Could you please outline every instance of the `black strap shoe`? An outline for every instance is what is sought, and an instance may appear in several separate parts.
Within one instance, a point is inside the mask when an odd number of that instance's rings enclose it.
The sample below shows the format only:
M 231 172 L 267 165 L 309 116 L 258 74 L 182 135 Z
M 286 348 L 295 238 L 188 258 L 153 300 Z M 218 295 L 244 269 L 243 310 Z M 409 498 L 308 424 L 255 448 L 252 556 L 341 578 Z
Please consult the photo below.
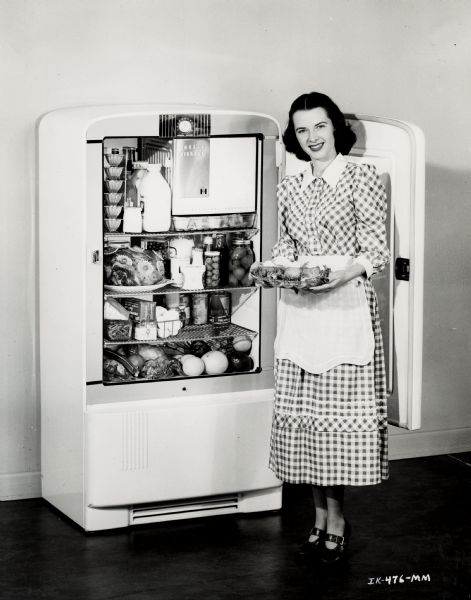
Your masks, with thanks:
M 314 536 L 318 536 L 317 539 L 311 542 L 309 539 L 305 542 L 298 548 L 297 553 L 299 557 L 311 557 L 315 555 L 320 552 L 323 543 L 325 538 L 326 533 L 325 531 L 315 527 L 313 527 L 309 533 L 309 537 Z
M 351 533 L 350 525 L 346 521 L 345 526 L 344 535 L 342 536 L 327 533 L 324 542 L 332 542 L 337 545 L 333 548 L 327 548 L 324 543 L 321 558 L 324 563 L 333 563 L 338 561 L 345 556 L 347 549 Z

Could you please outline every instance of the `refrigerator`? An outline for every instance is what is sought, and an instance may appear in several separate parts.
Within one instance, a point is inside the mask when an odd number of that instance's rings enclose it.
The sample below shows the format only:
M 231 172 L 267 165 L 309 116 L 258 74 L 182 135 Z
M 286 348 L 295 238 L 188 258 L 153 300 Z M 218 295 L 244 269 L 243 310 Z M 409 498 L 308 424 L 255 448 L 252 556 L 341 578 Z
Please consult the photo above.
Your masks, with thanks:
M 39 162 L 41 452 L 43 497 L 88 532 L 155 522 L 224 514 L 280 510 L 282 484 L 267 467 L 273 396 L 273 347 L 276 331 L 277 291 L 258 288 L 246 276 L 251 261 L 267 259 L 277 236 L 276 186 L 284 175 L 306 167 L 284 153 L 279 122 L 269 115 L 201 106 L 156 104 L 83 107 L 58 110 L 43 116 L 38 125 Z M 382 309 L 392 422 L 403 427 L 420 428 L 423 247 L 423 138 L 419 129 L 406 122 L 348 115 L 359 137 L 350 159 L 376 163 L 388 191 L 388 223 L 393 260 L 389 269 L 375 281 Z M 149 230 L 125 218 L 147 210 L 146 199 L 132 178 L 139 170 L 159 173 L 171 204 L 162 201 L 156 214 L 169 224 Z M 215 250 L 216 237 L 225 246 Z

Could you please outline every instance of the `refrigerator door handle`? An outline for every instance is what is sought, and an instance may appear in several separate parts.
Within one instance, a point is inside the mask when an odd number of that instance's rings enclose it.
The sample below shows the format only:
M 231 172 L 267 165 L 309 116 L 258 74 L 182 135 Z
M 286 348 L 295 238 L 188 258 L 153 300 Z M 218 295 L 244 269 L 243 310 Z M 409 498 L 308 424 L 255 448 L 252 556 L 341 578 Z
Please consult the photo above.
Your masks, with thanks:
M 406 258 L 397 257 L 395 261 L 395 276 L 397 280 L 410 281 L 410 259 Z
M 92 262 L 93 264 L 97 264 L 100 263 L 100 250 L 98 249 L 93 251 L 92 252 Z

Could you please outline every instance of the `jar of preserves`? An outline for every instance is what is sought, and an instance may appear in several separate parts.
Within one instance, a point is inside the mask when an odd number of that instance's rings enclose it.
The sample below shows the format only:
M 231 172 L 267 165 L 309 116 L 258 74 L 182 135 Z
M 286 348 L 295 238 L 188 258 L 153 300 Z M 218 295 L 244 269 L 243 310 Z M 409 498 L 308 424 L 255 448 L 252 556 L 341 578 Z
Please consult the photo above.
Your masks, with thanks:
M 205 288 L 218 287 L 220 284 L 220 252 L 214 250 L 205 252 Z
M 229 254 L 229 277 L 228 279 L 229 285 L 236 287 L 244 286 L 244 287 L 252 285 L 252 280 L 250 274 L 250 268 L 255 260 L 254 254 L 250 240 L 236 238 L 233 240 Z

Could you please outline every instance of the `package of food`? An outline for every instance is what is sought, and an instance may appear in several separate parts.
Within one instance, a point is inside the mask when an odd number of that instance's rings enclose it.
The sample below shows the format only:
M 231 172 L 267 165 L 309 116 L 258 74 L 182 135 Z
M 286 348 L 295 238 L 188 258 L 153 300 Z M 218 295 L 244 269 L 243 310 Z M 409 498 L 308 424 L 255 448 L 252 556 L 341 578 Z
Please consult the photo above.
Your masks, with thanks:
M 129 247 L 107 248 L 104 253 L 104 267 L 105 283 L 117 286 L 144 286 L 153 285 L 160 282 L 164 279 L 165 269 L 164 261 L 159 253 L 153 250 L 145 250 L 139 247 L 127 248 Z
M 129 313 L 131 317 L 138 321 L 142 321 L 147 319 L 154 320 L 155 316 L 155 311 L 156 303 L 152 301 L 144 300 L 136 298 L 124 298 L 122 301 L 124 307 Z
M 127 341 L 131 339 L 132 327 L 132 321 L 128 319 L 129 320 L 108 320 L 104 319 L 104 336 L 107 340 L 112 341 Z
M 104 320 L 128 320 L 130 315 L 127 309 L 118 301 L 110 297 L 105 300 L 104 307 Z

